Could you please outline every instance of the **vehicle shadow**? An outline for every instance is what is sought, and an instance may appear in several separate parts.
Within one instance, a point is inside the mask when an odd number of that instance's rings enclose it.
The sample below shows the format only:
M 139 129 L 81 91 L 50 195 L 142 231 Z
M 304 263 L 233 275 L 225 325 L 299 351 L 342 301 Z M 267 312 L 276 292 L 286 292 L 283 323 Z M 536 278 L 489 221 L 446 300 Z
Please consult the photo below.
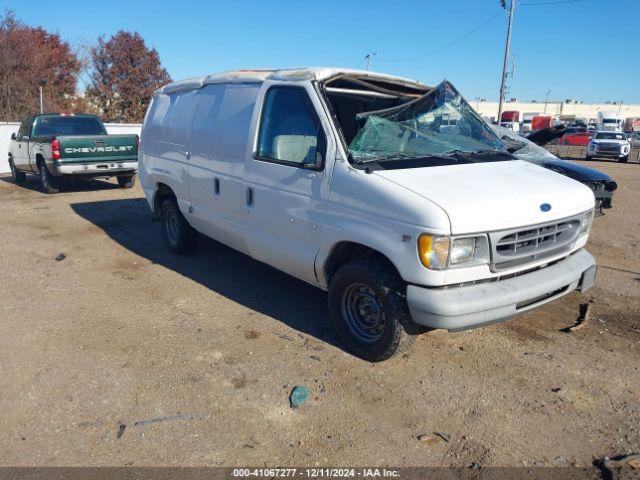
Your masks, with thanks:
M 159 223 L 151 221 L 150 211 L 144 198 L 135 198 L 70 204 L 73 211 L 100 228 L 114 240 L 129 250 L 205 286 L 210 290 L 231 300 L 286 324 L 292 328 L 342 349 L 342 345 L 334 334 L 329 322 L 326 293 L 316 288 L 204 236 L 200 236 L 197 252 L 189 255 L 178 255 L 170 252 L 164 244 Z
M 65 181 L 60 189 L 60 193 L 71 192 L 84 192 L 102 190 L 115 189 L 120 188 L 117 184 L 109 182 L 103 179 L 89 179 L 77 178 L 70 181 Z M 0 180 L 23 188 L 29 190 L 37 192 L 41 192 L 39 176 L 34 175 L 27 175 L 25 183 L 14 183 L 11 176 L 4 176 L 0 177 Z

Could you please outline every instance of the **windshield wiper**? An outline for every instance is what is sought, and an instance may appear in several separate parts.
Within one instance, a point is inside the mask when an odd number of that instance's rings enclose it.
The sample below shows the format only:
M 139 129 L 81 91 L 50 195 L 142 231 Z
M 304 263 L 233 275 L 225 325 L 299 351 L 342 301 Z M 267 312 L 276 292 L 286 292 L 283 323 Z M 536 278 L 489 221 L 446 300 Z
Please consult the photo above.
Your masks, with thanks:
M 512 154 L 507 151 L 494 150 L 490 149 L 473 151 L 466 151 L 455 149 L 445 152 L 445 156 L 449 155 L 453 156 L 457 156 L 462 158 L 467 159 L 477 156 L 485 157 L 490 156 L 502 156 L 510 159 L 514 158 Z
M 400 160 L 442 160 L 451 161 L 452 159 L 457 160 L 456 156 L 447 154 L 443 155 L 435 154 L 420 155 L 414 154 L 408 154 L 400 152 L 396 153 L 367 159 L 356 159 L 352 157 L 354 163 L 360 165 L 389 161 Z

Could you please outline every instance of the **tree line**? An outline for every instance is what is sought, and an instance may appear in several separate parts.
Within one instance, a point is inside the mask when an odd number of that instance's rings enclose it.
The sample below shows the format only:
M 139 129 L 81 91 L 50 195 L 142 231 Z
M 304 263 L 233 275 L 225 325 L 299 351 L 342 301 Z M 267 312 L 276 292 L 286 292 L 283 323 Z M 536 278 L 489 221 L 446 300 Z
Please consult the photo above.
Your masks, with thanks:
M 158 52 L 154 49 L 148 48 L 140 34 L 136 32 L 120 31 L 108 38 L 101 36 L 93 47 L 73 46 L 56 32 L 50 32 L 41 27 L 30 26 L 18 19 L 13 11 L 7 9 L 0 18 L 0 121 L 19 121 L 29 115 L 40 111 L 40 87 L 42 87 L 44 112 L 74 112 L 91 113 L 101 116 L 106 122 L 141 122 L 153 92 L 161 86 L 171 82 L 171 77 L 161 64 Z M 77 87 L 82 76 L 85 81 L 85 90 L 81 93 Z

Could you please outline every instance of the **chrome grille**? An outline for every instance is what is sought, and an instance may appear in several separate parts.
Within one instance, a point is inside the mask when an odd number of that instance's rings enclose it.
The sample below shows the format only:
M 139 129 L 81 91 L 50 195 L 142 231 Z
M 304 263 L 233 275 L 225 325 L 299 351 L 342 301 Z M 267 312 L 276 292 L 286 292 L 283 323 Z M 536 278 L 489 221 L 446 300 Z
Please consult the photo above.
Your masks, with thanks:
M 620 149 L 620 144 L 614 143 L 608 142 L 610 143 L 602 143 L 602 142 L 597 144 L 597 151 L 608 152 L 618 152 Z
M 522 265 L 569 251 L 580 230 L 582 215 L 559 221 L 537 225 L 525 228 L 500 231 L 490 233 L 492 256 L 492 271 L 498 271 Z

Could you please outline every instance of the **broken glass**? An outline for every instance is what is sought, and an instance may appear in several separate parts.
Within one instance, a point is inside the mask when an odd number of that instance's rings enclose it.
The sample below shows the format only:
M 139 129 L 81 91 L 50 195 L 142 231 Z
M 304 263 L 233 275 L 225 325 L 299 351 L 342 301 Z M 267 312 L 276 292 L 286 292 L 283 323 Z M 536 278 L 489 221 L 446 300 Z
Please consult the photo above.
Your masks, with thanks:
M 445 80 L 428 93 L 418 98 L 388 109 L 360 113 L 355 116 L 360 129 L 349 146 L 350 157 L 357 163 L 386 160 L 443 156 L 461 154 L 490 153 L 494 152 L 508 155 L 506 147 L 493 130 L 480 117 L 449 82 Z

